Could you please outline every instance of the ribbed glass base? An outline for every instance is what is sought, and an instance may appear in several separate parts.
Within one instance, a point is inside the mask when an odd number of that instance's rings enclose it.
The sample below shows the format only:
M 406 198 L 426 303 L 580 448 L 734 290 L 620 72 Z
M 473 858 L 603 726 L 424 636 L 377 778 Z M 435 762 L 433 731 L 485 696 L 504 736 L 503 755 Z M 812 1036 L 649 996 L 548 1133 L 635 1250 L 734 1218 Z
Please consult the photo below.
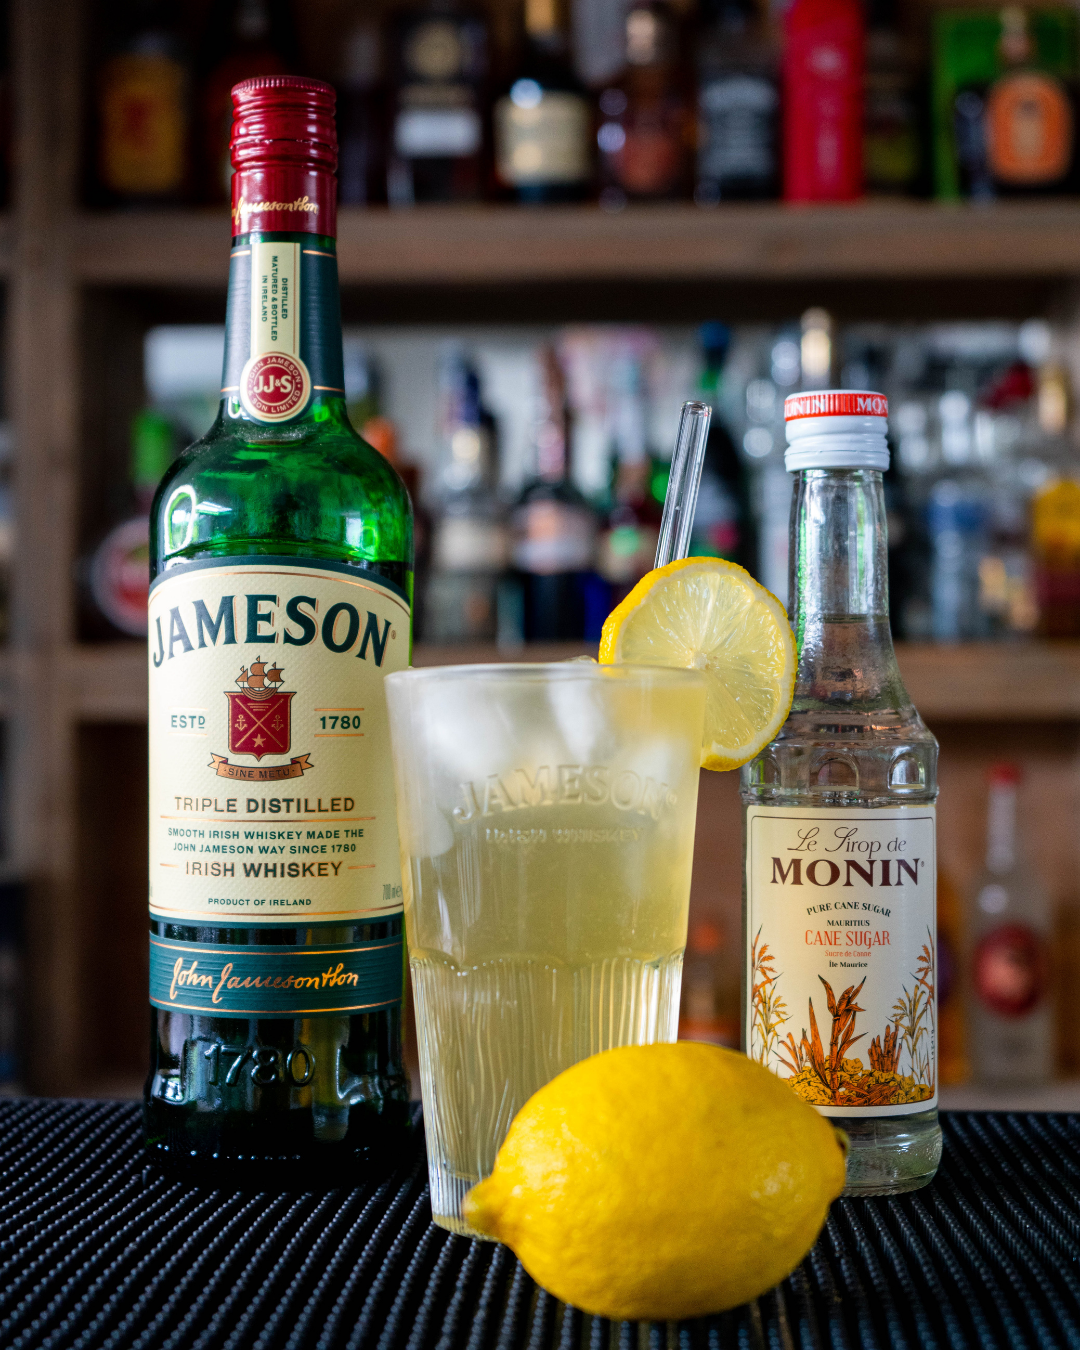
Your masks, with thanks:
M 462 1219 L 462 1201 L 469 1188 L 492 1172 L 498 1151 L 517 1112 L 532 1095 L 555 1076 L 593 1053 L 619 1046 L 670 1042 L 676 1040 L 682 961 L 681 950 L 649 962 L 622 956 L 577 964 L 521 955 L 461 967 L 444 960 L 412 958 L 432 1207 L 434 1222 L 454 1232 L 479 1238 Z
M 485 1241 L 495 1241 L 490 1236 L 474 1230 L 462 1217 L 462 1208 L 465 1195 L 480 1178 L 474 1177 L 461 1177 L 442 1165 L 429 1149 L 428 1158 L 430 1189 L 433 1221 L 438 1225 L 456 1234 Z
M 942 1137 L 936 1110 L 911 1115 L 865 1119 L 846 1118 L 833 1119 L 831 1123 L 845 1131 L 850 1142 L 847 1164 L 847 1182 L 842 1195 L 851 1197 L 898 1194 L 921 1188 L 932 1180 L 939 1166 L 942 1149 Z

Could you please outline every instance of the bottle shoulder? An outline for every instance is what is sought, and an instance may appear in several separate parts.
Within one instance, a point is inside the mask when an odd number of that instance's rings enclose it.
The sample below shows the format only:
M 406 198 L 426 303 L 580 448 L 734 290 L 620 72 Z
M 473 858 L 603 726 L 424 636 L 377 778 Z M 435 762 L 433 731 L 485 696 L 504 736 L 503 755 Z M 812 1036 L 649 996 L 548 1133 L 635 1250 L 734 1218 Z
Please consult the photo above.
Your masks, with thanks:
M 859 711 L 835 709 L 791 713 L 775 739 L 741 770 L 741 792 L 744 803 L 831 808 L 916 806 L 933 804 L 937 796 L 938 742 L 910 704 L 906 707 Z
M 204 549 L 210 552 L 277 551 L 361 562 L 390 559 L 412 567 L 412 507 L 407 489 L 392 465 L 339 418 L 294 428 L 265 430 L 219 417 L 212 428 L 179 456 L 159 485 L 151 511 L 152 563 L 159 570 L 172 555 L 195 556 Z
M 789 746 L 826 744 L 835 745 L 845 744 L 855 748 L 872 749 L 877 746 L 887 747 L 899 744 L 919 744 L 937 750 L 937 740 L 912 704 L 871 708 L 833 704 L 810 703 L 800 707 L 797 701 L 772 744 Z

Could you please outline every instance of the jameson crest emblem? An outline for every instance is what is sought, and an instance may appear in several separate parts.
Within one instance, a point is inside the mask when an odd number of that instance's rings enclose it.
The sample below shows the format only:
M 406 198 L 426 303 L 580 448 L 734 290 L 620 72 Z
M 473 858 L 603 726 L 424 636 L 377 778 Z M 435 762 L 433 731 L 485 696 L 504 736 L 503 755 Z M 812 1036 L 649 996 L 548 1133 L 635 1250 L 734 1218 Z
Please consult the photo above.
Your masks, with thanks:
M 286 755 L 291 747 L 290 706 L 294 691 L 281 692 L 283 670 L 276 665 L 269 665 L 256 658 L 249 667 L 242 667 L 235 681 L 241 692 L 225 691 L 230 705 L 229 728 L 229 749 L 231 753 L 250 755 L 259 761 L 266 755 Z
M 282 691 L 283 671 L 277 664 L 265 663 L 258 656 L 249 667 L 243 666 L 235 681 L 240 692 L 224 691 L 229 704 L 229 750 L 231 754 L 252 756 L 258 762 L 266 755 L 287 755 L 291 746 L 291 703 L 296 691 Z M 274 781 L 301 776 L 313 767 L 308 753 L 293 758 L 288 764 L 256 769 L 233 764 L 224 756 L 211 752 L 211 765 L 218 776 L 249 781 Z
M 276 421 L 290 418 L 306 405 L 311 391 L 311 377 L 305 364 L 299 357 L 276 351 L 252 357 L 246 364 L 241 375 L 241 400 L 248 413 L 262 421 Z

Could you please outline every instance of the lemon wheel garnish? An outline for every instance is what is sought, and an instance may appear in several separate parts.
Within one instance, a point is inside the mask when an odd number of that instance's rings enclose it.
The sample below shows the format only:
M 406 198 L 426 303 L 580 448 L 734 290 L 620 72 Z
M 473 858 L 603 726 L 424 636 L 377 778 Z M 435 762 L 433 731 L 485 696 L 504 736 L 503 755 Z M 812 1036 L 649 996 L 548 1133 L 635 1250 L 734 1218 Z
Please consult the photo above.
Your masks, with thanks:
M 701 766 L 713 770 L 731 770 L 749 761 L 772 740 L 786 719 L 793 698 L 797 647 L 782 604 L 743 568 L 720 558 L 690 557 L 649 572 L 609 616 L 604 624 L 599 653 L 600 663 L 648 664 L 702 670 L 707 678 L 706 717 Z

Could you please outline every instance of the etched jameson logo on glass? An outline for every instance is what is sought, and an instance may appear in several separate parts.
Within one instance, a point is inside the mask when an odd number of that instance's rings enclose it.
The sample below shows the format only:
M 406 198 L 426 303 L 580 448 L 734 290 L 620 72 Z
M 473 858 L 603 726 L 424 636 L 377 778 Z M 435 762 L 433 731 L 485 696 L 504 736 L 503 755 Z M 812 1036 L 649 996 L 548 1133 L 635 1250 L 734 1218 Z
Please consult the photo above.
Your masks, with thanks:
M 419 1037 L 433 1210 L 437 1223 L 465 1234 L 460 1204 L 467 1190 L 489 1172 L 512 1118 L 530 1095 L 559 1072 L 592 1053 L 622 1045 L 675 1040 L 686 933 L 705 693 L 703 677 L 689 671 L 572 662 L 559 664 L 458 667 L 402 672 L 387 679 L 403 867 L 405 913 Z

